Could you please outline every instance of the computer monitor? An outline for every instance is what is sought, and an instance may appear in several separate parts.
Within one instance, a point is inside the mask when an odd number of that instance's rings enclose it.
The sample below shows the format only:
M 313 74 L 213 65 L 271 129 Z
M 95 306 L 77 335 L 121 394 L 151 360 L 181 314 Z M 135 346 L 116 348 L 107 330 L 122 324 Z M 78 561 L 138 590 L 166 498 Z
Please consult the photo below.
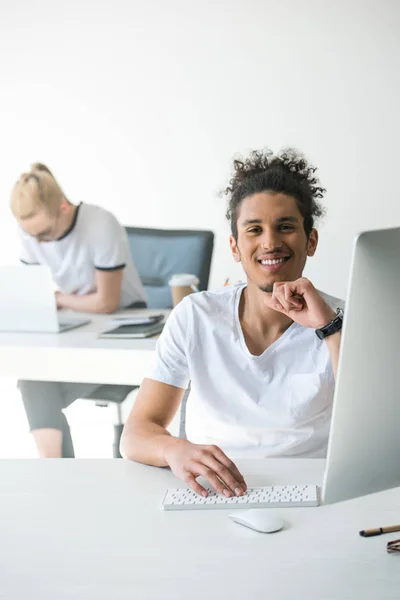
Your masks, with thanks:
M 395 487 L 400 485 L 400 228 L 362 232 L 355 241 L 344 320 L 338 371 L 322 496 L 325 503 L 332 503 Z

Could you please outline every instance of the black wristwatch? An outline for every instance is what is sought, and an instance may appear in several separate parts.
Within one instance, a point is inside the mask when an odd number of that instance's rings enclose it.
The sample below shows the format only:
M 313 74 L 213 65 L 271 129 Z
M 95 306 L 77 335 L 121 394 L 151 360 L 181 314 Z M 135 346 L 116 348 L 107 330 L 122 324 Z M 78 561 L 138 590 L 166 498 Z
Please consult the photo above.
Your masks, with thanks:
M 343 311 L 341 308 L 337 308 L 336 312 L 338 316 L 333 320 L 323 327 L 315 330 L 317 337 L 322 340 L 331 335 L 341 330 L 343 323 Z

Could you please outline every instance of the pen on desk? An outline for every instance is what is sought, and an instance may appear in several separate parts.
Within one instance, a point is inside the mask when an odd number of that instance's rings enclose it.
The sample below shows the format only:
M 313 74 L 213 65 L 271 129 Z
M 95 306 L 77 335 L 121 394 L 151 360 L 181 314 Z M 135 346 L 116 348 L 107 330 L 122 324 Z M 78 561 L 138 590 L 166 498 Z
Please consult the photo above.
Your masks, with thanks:
M 388 533 L 400 531 L 400 525 L 393 525 L 395 526 L 391 526 L 376 528 L 375 529 L 363 530 L 359 532 L 359 535 L 363 537 L 370 537 L 380 535 L 386 533 Z

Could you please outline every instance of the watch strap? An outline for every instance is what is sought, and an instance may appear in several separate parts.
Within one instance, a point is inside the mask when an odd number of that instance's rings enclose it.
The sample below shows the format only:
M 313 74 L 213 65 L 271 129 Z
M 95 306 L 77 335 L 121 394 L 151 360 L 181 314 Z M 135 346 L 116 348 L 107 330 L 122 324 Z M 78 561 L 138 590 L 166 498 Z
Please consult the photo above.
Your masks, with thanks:
M 315 330 L 316 335 L 320 339 L 324 339 L 329 336 L 341 330 L 343 323 L 343 310 L 339 308 L 335 311 L 337 312 L 337 317 L 323 327 Z

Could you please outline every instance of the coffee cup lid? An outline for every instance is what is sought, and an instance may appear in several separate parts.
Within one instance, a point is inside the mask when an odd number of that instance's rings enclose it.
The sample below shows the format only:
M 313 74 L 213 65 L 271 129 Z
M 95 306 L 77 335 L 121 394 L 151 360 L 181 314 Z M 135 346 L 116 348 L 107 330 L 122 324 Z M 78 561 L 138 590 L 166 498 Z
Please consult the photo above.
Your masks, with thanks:
M 169 285 L 172 286 L 198 286 L 199 282 L 199 281 L 198 277 L 192 274 L 174 274 L 169 281 Z

